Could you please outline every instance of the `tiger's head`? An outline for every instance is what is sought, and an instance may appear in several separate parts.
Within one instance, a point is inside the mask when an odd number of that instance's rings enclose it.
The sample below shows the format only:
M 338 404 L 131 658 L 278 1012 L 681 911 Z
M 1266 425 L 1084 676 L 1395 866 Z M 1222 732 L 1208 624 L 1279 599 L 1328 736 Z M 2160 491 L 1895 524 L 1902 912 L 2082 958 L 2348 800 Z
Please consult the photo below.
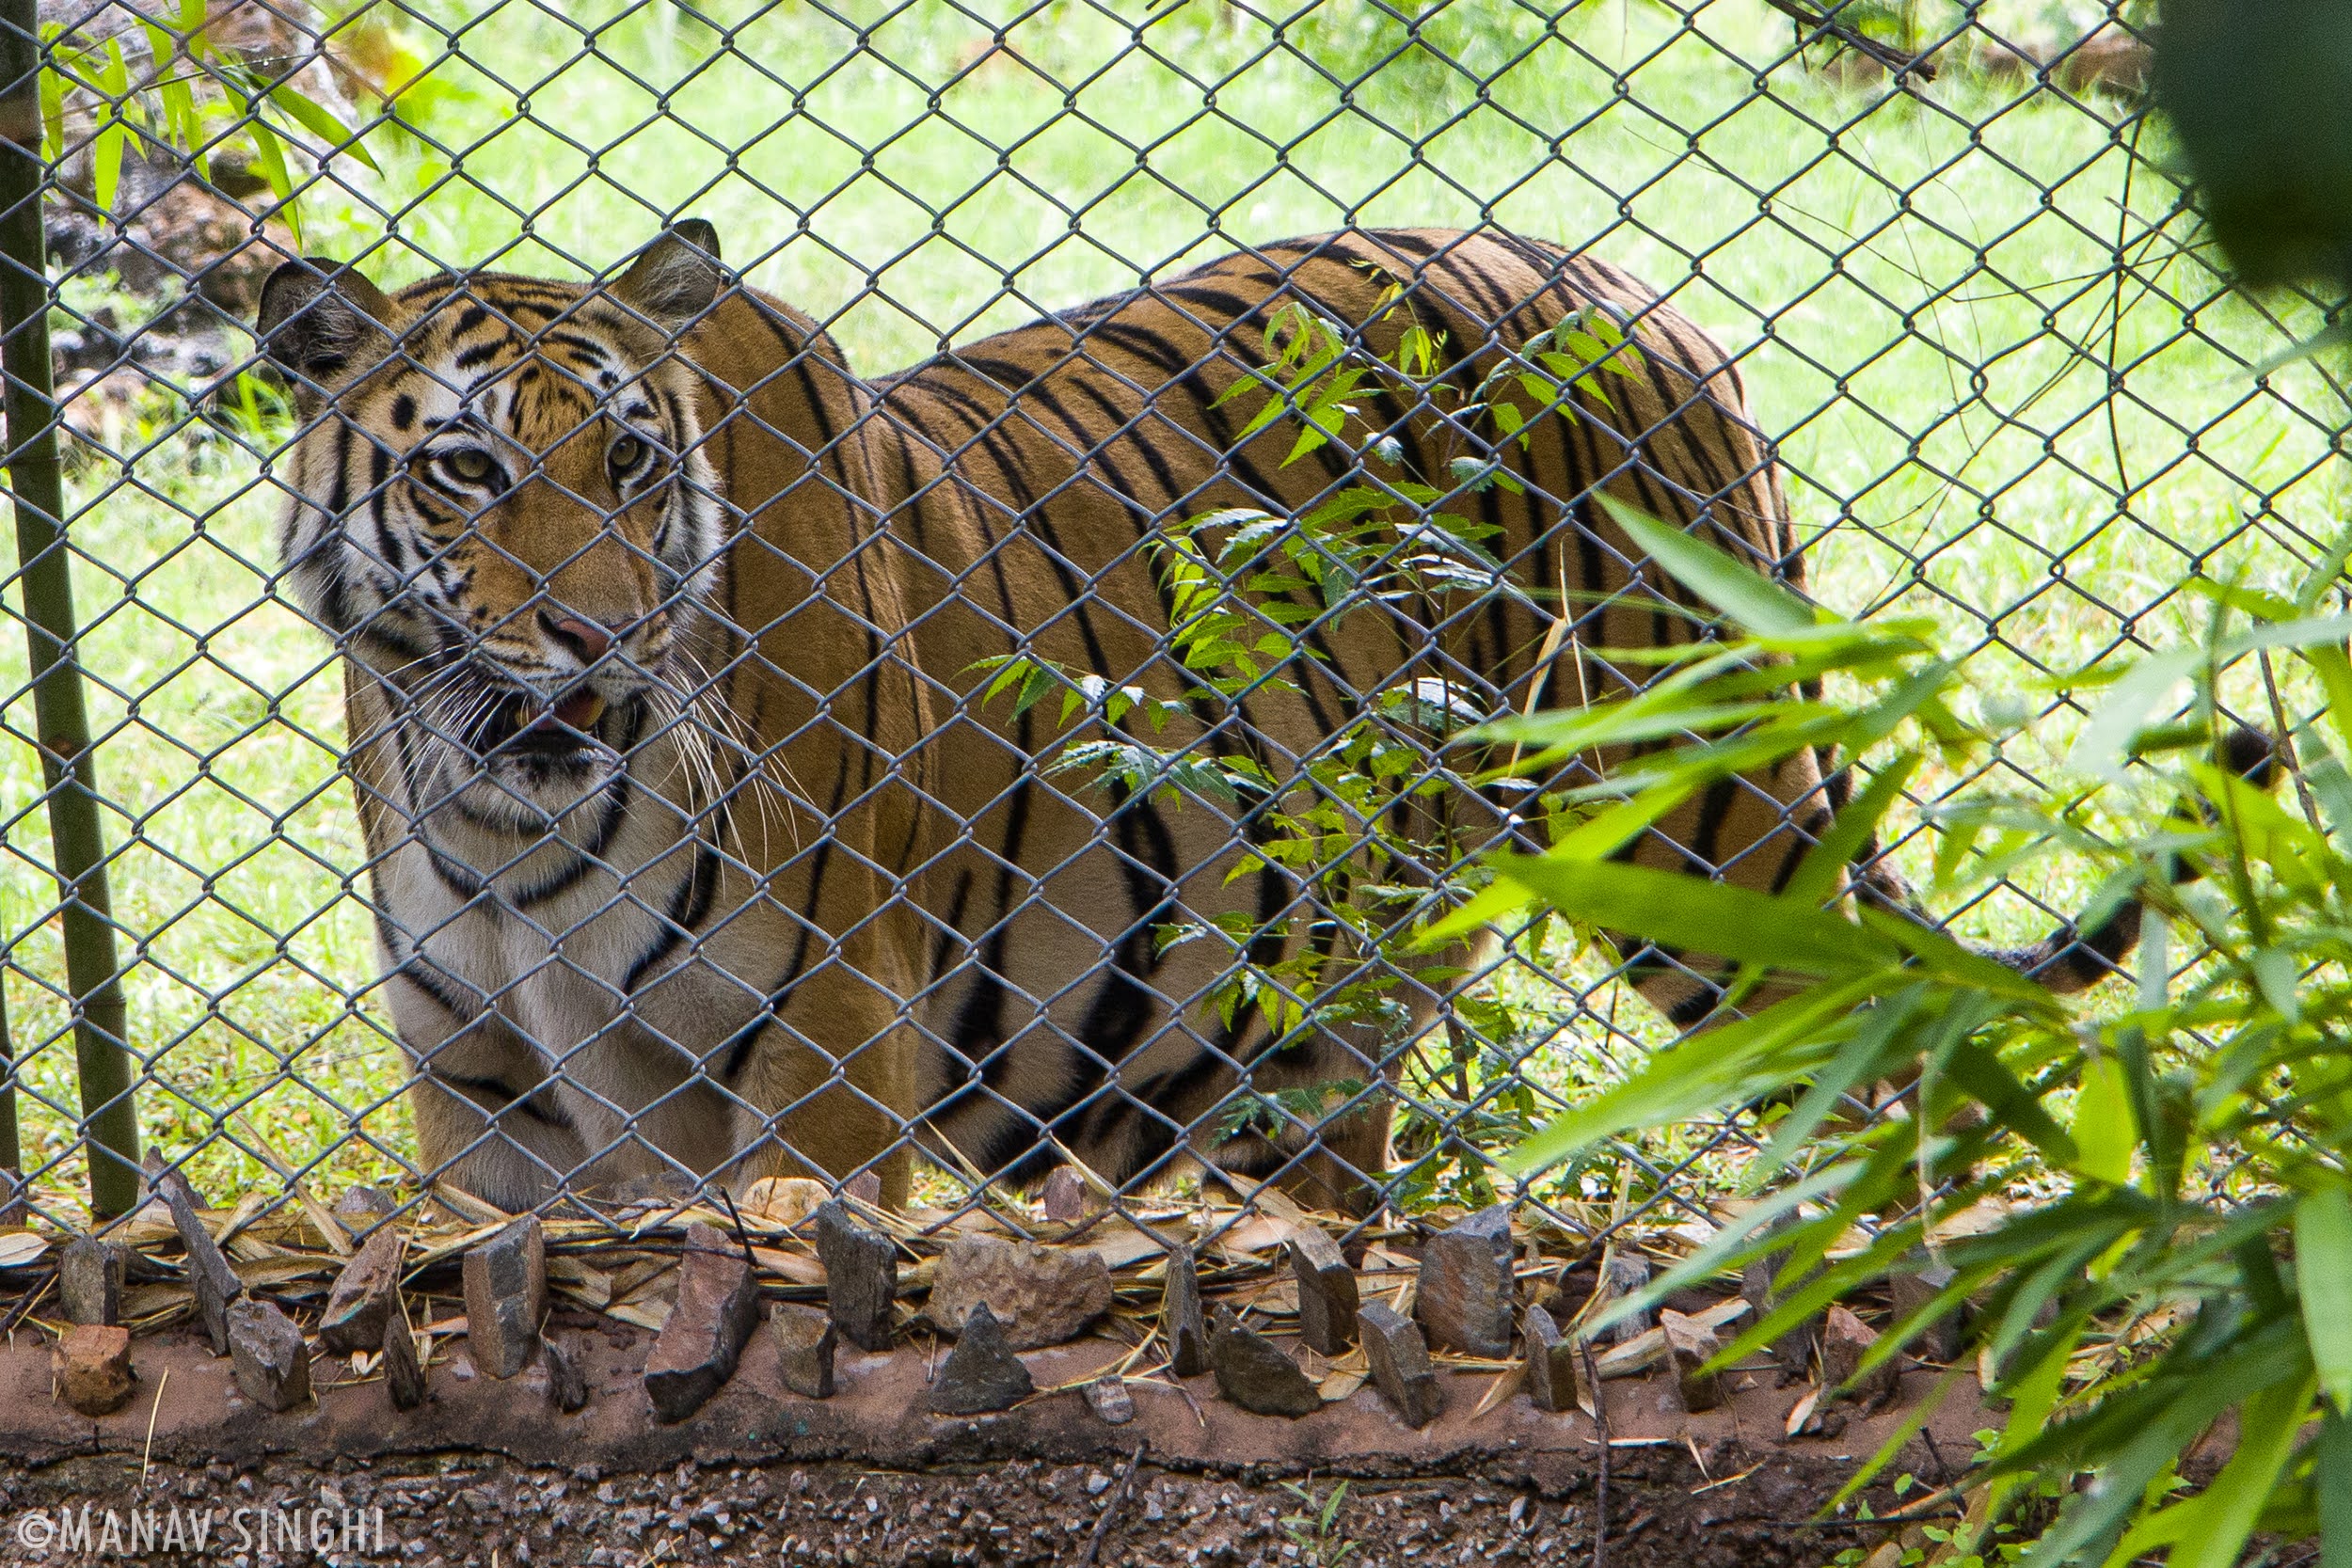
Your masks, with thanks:
M 710 226 L 691 219 L 662 234 L 614 280 L 576 284 L 487 274 L 439 275 L 389 295 L 346 266 L 309 259 L 281 265 L 264 285 L 255 330 L 266 355 L 293 384 L 302 432 L 279 477 L 290 496 L 279 538 L 290 582 L 310 616 L 389 690 L 399 717 L 419 726 L 416 766 L 436 775 L 436 798 L 463 797 L 471 816 L 538 827 L 601 787 L 645 735 L 682 711 L 682 641 L 716 574 L 724 535 L 718 484 L 696 416 L 696 376 L 677 353 L 677 336 L 708 310 L 725 282 Z

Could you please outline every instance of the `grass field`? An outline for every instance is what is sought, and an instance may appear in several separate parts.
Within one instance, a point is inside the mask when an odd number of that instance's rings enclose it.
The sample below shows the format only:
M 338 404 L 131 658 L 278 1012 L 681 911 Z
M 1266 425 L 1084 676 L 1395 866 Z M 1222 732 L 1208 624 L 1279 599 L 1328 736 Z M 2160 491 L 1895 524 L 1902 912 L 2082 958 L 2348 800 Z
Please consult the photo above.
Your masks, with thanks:
M 456 50 L 410 99 L 426 139 L 374 138 L 382 175 L 342 167 L 305 201 L 310 242 L 395 281 L 452 264 L 575 274 L 627 255 L 674 214 L 708 216 L 750 279 L 828 318 L 858 367 L 877 372 L 1230 246 L 1346 223 L 1495 224 L 1591 249 L 1645 276 L 1738 353 L 1760 420 L 1780 442 L 1819 598 L 1843 610 L 1930 615 L 1958 651 L 1981 645 L 1980 689 L 2019 722 L 1989 785 L 2028 788 L 2061 760 L 2077 717 L 2064 676 L 2126 648 L 2192 634 L 2203 609 L 2181 585 L 2194 570 L 2288 584 L 2344 515 L 2340 396 L 2308 365 L 2257 382 L 2251 370 L 2288 341 L 2277 324 L 2221 295 L 2124 105 L 1952 71 L 1916 94 L 1837 80 L 1788 58 L 1788 24 L 1756 0 L 1713 0 L 1688 18 L 1645 0 L 1593 0 L 1550 16 L 1500 0 L 1465 0 L 1431 14 L 1422 50 L 1379 64 L 1403 34 L 1357 0 L 1329 0 L 1279 31 L 1207 1 L 1112 14 L 1067 0 L 1025 9 L 907 6 L 719 8 L 725 35 L 669 6 L 619 8 L 429 6 Z M 350 877 L 362 860 L 348 796 L 336 778 L 340 692 L 322 641 L 273 595 L 267 468 L 231 441 L 162 432 L 136 463 L 77 472 L 76 562 L 113 836 L 148 1137 L 177 1154 L 237 1115 L 294 1164 L 378 1172 L 405 1146 L 397 1059 L 365 995 L 373 962 Z M 27 701 L 13 701 L 0 763 L 0 916 L 10 1025 L 25 1061 L 27 1164 L 71 1190 L 73 1090 Z M 1569 1030 L 1544 1058 L 1560 1088 L 1619 1069 L 1625 1048 L 1603 1032 Z M 1972 934 L 2017 936 L 2047 918 L 2013 896 L 1970 913 Z M 197 1168 L 222 1190 L 262 1179 L 246 1147 L 215 1144 Z M 2059 909 L 2084 893 L 2063 863 L 2041 863 L 2021 883 Z M 22 689 L 22 641 L 0 642 L 0 691 Z M 1645 1038 L 1661 1034 L 1629 997 L 1619 1023 Z

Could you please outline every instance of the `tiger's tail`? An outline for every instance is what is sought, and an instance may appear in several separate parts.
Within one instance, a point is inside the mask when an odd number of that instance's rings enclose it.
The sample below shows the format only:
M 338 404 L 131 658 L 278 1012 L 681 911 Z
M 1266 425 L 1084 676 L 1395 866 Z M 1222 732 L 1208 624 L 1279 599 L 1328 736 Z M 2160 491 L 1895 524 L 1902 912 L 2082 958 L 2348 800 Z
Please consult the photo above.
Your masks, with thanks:
M 2019 947 L 1976 947 L 1974 951 L 2039 982 L 2057 994 L 2074 995 L 2118 971 L 2137 946 L 2146 914 L 2141 899 L 2126 898 L 2089 927 L 2070 920 L 2035 943 Z M 1882 859 L 1874 833 L 1854 857 L 1856 895 L 1872 906 L 1927 925 L 1934 922 L 1899 874 Z M 2271 736 L 2241 725 L 2225 736 L 2221 748 L 2224 764 L 2237 776 L 2265 791 L 2275 787 L 2283 772 L 2280 749 Z M 2177 887 L 2201 879 L 2203 869 L 2191 863 L 2179 863 L 2171 879 Z

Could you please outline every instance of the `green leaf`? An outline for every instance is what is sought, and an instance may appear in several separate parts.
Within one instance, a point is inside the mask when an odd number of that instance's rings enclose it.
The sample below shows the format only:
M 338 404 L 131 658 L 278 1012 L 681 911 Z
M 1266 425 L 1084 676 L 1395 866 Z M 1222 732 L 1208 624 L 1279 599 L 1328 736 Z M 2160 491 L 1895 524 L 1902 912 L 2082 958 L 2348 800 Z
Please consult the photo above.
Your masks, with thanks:
M 1684 584 L 1735 622 L 1756 633 L 1767 635 L 1794 632 L 1816 625 L 1820 618 L 1809 607 L 1754 569 L 1716 548 L 1640 512 L 1604 492 L 1600 502 L 1639 548 Z
M 2073 1134 L 2077 1150 L 2075 1168 L 2086 1176 L 2119 1187 L 2130 1181 L 2132 1153 L 2137 1145 L 2137 1130 L 2122 1067 L 2110 1053 L 2088 1059 L 2082 1071 Z
M 297 243 L 301 243 L 301 230 L 293 182 L 280 141 L 273 129 L 258 117 L 246 120 L 254 138 L 261 169 L 265 181 L 276 197 Z
M 2325 1413 L 2314 1447 L 2314 1481 L 2323 1543 L 2320 1568 L 2352 1568 L 2352 1421 L 2337 1411 Z
M 332 151 L 346 152 L 357 159 L 373 172 L 381 174 L 381 169 L 352 129 L 314 101 L 290 86 L 282 85 L 270 89 L 269 101 L 296 122 L 325 141 Z
M 1886 966 L 1899 956 L 1896 947 L 1842 918 L 1797 900 L 1731 884 L 1708 882 L 1686 873 L 1609 863 L 1512 856 L 1495 863 L 1501 874 L 1524 884 L 1562 913 L 1615 933 L 1742 963 L 1756 963 L 1795 974 L 1842 975 Z
M 2340 1188 L 2330 1187 L 2306 1195 L 2296 1205 L 2294 1225 L 2297 1293 L 2301 1302 L 2305 1328 L 2322 1388 L 2339 1417 L 2352 1416 L 2352 1197 Z

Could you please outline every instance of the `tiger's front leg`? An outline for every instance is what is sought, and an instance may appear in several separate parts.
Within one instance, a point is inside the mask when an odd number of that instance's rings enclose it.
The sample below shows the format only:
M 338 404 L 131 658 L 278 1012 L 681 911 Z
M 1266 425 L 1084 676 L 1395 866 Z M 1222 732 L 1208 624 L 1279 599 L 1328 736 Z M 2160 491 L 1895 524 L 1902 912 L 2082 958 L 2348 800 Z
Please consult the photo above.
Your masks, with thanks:
M 735 1157 L 723 1173 L 727 1187 L 738 1190 L 765 1176 L 803 1176 L 838 1182 L 870 1170 L 880 1179 L 882 1206 L 900 1209 L 909 1201 L 913 1164 L 907 1133 L 914 1114 L 919 1039 L 892 977 L 904 967 L 887 941 L 872 934 L 840 943 L 837 953 L 762 1008 L 741 1035 L 723 1045 L 706 1068 L 734 1097 Z M 868 931 L 897 930 L 893 911 L 874 919 Z

